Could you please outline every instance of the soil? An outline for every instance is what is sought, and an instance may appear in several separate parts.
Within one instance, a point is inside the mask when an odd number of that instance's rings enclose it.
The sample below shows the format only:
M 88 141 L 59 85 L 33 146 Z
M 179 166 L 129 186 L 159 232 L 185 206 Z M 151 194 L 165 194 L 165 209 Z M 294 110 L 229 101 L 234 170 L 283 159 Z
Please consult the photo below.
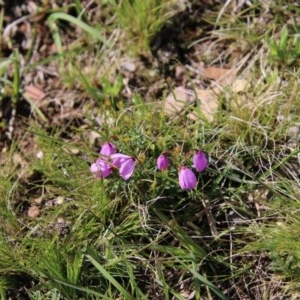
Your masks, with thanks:
M 46 21 L 50 12 L 67 6 L 73 1 L 14 1 L 5 1 L 4 7 L 5 11 L 3 31 L 5 36 L 1 44 L 1 51 L 2 57 L 13 57 L 17 48 L 21 66 L 20 89 L 16 91 L 6 83 L 2 81 L 2 98 L 0 104 L 0 149 L 1 153 L 7 152 L 12 140 L 18 140 L 24 135 L 31 120 L 36 120 L 42 123 L 45 129 L 50 132 L 52 128 L 59 125 L 62 129 L 62 134 L 68 139 L 74 138 L 69 129 L 71 125 L 80 126 L 85 123 L 85 107 L 91 108 L 96 105 L 94 99 L 79 87 L 69 87 L 62 82 L 59 67 L 57 60 L 52 60 L 35 68 L 31 66 L 57 54 L 54 41 Z M 119 94 L 119 98 L 129 100 L 133 92 L 138 91 L 146 101 L 156 100 L 166 96 L 172 87 L 181 86 L 188 88 L 208 86 L 210 80 L 202 79 L 197 70 L 207 64 L 217 59 L 222 62 L 224 68 L 239 56 L 239 47 L 228 56 L 221 58 L 220 52 L 226 54 L 227 43 L 214 43 L 214 37 L 208 38 L 213 27 L 205 20 L 209 15 L 218 11 L 222 1 L 205 0 L 207 1 L 193 1 L 182 11 L 175 15 L 159 33 L 152 40 L 151 53 L 143 54 L 136 58 L 132 67 L 126 60 L 121 69 L 116 69 L 113 81 L 120 73 L 124 78 L 131 93 L 127 92 L 125 87 Z M 64 44 L 72 44 L 77 38 L 69 24 L 65 22 L 63 26 L 63 36 Z M 15 68 L 11 62 L 5 75 L 8 80 L 13 80 Z M 19 148 L 34 149 L 32 136 L 28 135 L 26 143 Z M 87 15 L 95 16 L 93 6 L 87 1 L 83 1 L 83 6 L 87 5 Z M 70 14 L 76 15 L 76 11 L 72 9 L 64 10 Z M 203 38 L 203 42 L 192 44 Z M 101 93 L 102 88 L 100 83 L 98 88 Z M 130 68 L 134 67 L 134 73 Z M 29 96 L 32 102 L 28 101 Z

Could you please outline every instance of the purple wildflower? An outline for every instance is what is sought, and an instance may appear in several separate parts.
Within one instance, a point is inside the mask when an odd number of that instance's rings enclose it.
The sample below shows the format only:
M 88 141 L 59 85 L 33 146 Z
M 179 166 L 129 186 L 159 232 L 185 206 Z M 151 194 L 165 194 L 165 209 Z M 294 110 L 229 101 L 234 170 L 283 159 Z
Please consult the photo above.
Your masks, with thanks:
M 104 143 L 101 149 L 100 154 L 104 156 L 108 156 L 108 157 L 116 152 L 116 146 L 113 144 L 109 142 L 105 142 L 107 143 Z
M 157 166 L 158 170 L 166 170 L 168 169 L 170 164 L 169 159 L 166 153 L 162 153 L 162 155 L 161 153 L 157 159 Z
M 131 158 L 122 163 L 122 164 L 119 171 L 120 175 L 124 180 L 128 180 L 132 175 L 134 171 L 135 167 L 135 160 L 132 158 Z
M 132 158 L 131 156 L 120 153 L 116 153 L 111 155 L 112 163 L 115 167 L 120 168 L 123 163 Z
M 101 159 L 97 159 L 96 162 L 91 165 L 90 170 L 94 175 L 95 178 L 103 178 L 107 177 L 112 173 L 112 169 L 110 165 L 103 160 Z
M 191 169 L 187 167 L 183 166 L 180 168 L 179 175 L 179 184 L 182 190 L 190 190 L 195 188 L 197 184 L 197 179 L 195 175 Z
M 204 171 L 207 167 L 208 166 L 208 162 L 206 156 L 204 152 L 200 151 L 197 150 L 194 155 L 193 160 L 194 165 L 197 171 L 200 172 Z
M 103 144 L 103 145 L 100 152 L 100 158 L 99 158 L 91 165 L 90 170 L 94 175 L 95 178 L 103 178 L 107 177 L 111 174 L 113 169 L 112 164 L 108 161 L 110 160 L 110 156 L 115 153 L 116 149 L 115 145 L 109 142 L 107 142 Z
M 120 153 L 116 153 L 111 155 L 113 167 L 114 166 L 118 168 L 119 168 L 119 173 L 121 177 L 125 180 L 128 180 L 132 175 L 134 171 L 135 167 L 135 159 L 130 156 Z

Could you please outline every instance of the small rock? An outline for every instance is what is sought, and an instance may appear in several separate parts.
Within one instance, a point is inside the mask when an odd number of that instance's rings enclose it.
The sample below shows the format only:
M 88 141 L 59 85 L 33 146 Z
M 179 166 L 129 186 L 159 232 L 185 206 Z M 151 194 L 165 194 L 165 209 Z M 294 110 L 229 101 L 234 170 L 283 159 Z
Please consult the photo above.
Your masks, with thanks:
M 38 159 L 42 159 L 43 157 L 43 152 L 42 151 L 38 151 L 36 155 L 36 156 Z
M 133 62 L 127 61 L 125 62 L 124 62 L 120 65 L 122 66 L 120 67 L 126 71 L 131 72 L 135 72 L 136 68 L 135 64 Z
M 165 106 L 165 112 L 170 115 L 175 114 L 182 111 L 187 104 L 191 104 L 195 102 L 195 97 L 194 92 L 187 89 L 181 86 L 179 87 L 174 88 L 174 89 L 166 98 L 164 108 Z
M 35 204 L 41 204 L 43 200 L 43 196 L 39 196 L 41 197 L 34 198 L 33 201 Z
M 31 218 L 35 218 L 40 214 L 40 210 L 39 210 L 38 206 L 31 206 L 28 211 L 28 216 Z
M 248 86 L 249 85 L 247 80 L 243 79 L 237 79 L 233 82 L 232 87 L 232 91 L 236 93 L 242 92 L 246 90 L 247 90 Z
M 213 121 L 214 117 L 214 115 L 217 111 L 218 110 L 219 102 L 217 94 L 211 90 L 201 89 L 197 89 L 196 92 L 198 99 L 199 97 L 200 103 L 200 108 L 201 112 L 204 116 L 209 122 Z
M 292 126 L 288 128 L 287 131 L 287 135 L 292 138 L 296 139 L 300 139 L 300 127 L 298 126 Z
M 71 147 L 70 152 L 75 155 L 79 154 L 80 150 L 77 148 L 72 148 Z
M 90 144 L 94 144 L 96 139 L 100 138 L 100 134 L 99 133 L 95 131 L 91 131 L 88 135 Z
M 55 200 L 55 204 L 58 205 L 62 205 L 64 202 L 64 197 L 62 196 L 58 196 Z

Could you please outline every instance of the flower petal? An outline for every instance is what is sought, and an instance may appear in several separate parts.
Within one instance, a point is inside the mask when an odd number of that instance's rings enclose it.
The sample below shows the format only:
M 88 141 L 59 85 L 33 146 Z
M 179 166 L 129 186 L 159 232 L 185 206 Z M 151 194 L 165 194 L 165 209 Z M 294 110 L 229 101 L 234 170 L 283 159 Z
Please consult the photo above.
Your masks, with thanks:
M 109 156 L 115 153 L 116 151 L 116 146 L 113 144 L 109 142 L 105 142 L 107 143 L 104 143 L 101 149 L 100 154 L 104 156 Z
M 90 170 L 94 175 L 95 178 L 103 178 L 107 177 L 112 173 L 112 169 L 111 167 L 105 160 L 101 159 L 97 159 L 95 163 L 94 163 L 90 166 Z
M 95 173 L 99 171 L 99 167 L 98 167 L 97 163 L 93 163 L 90 167 L 90 171 L 93 173 Z
M 130 159 L 128 159 L 124 162 L 121 165 L 119 172 L 120 176 L 125 180 L 128 180 L 132 175 L 134 171 L 135 167 L 135 161 L 134 159 L 130 157 Z
M 105 178 L 109 176 L 112 172 L 112 169 L 108 168 L 110 169 L 104 169 L 100 170 L 96 173 L 94 175 L 95 178 Z
M 131 156 L 126 155 L 121 153 L 116 153 L 111 155 L 112 163 L 115 167 L 120 168 L 123 163 L 127 160 L 132 159 Z

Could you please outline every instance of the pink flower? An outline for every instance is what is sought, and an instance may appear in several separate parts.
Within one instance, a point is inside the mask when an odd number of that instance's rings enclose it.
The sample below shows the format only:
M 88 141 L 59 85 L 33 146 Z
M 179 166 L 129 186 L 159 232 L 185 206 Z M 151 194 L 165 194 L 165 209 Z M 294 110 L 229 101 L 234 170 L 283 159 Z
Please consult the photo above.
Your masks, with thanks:
M 157 166 L 158 170 L 166 170 L 168 169 L 170 164 L 169 159 L 166 153 L 162 153 L 162 155 L 161 153 L 157 159 Z
M 112 173 L 112 169 L 111 166 L 102 159 L 100 158 L 101 159 L 97 159 L 96 162 L 91 165 L 90 170 L 94 175 L 95 178 L 103 178 L 107 177 Z
M 132 175 L 134 171 L 135 167 L 135 160 L 133 158 L 129 158 L 131 159 L 126 160 L 121 166 L 119 170 L 120 175 L 124 180 L 128 180 Z
M 128 180 L 132 175 L 134 171 L 135 167 L 135 159 L 130 156 L 120 153 L 116 153 L 111 155 L 113 167 L 114 166 L 118 168 L 119 168 L 119 173 L 121 177 L 125 180 Z
M 116 153 L 111 155 L 112 163 L 115 167 L 120 168 L 123 163 L 132 158 L 131 156 L 120 153 Z
M 205 153 L 201 151 L 196 151 L 193 158 L 193 162 L 195 167 L 198 172 L 202 172 L 203 171 L 207 168 L 208 164 L 208 162 Z
M 113 144 L 109 142 L 105 142 L 107 143 L 104 143 L 101 149 L 100 154 L 104 156 L 108 156 L 108 157 L 116 152 L 116 146 Z
M 109 162 L 111 154 L 115 153 L 116 149 L 115 145 L 109 142 L 107 142 L 103 144 L 103 145 L 100 152 L 100 158 L 97 159 L 96 162 L 91 165 L 90 170 L 94 175 L 95 178 L 103 178 L 107 177 L 111 174 L 113 169 L 112 166 L 113 165 Z
M 197 184 L 197 179 L 195 175 L 191 169 L 187 167 L 183 166 L 180 168 L 179 175 L 179 184 L 182 190 L 190 190 L 195 188 Z

